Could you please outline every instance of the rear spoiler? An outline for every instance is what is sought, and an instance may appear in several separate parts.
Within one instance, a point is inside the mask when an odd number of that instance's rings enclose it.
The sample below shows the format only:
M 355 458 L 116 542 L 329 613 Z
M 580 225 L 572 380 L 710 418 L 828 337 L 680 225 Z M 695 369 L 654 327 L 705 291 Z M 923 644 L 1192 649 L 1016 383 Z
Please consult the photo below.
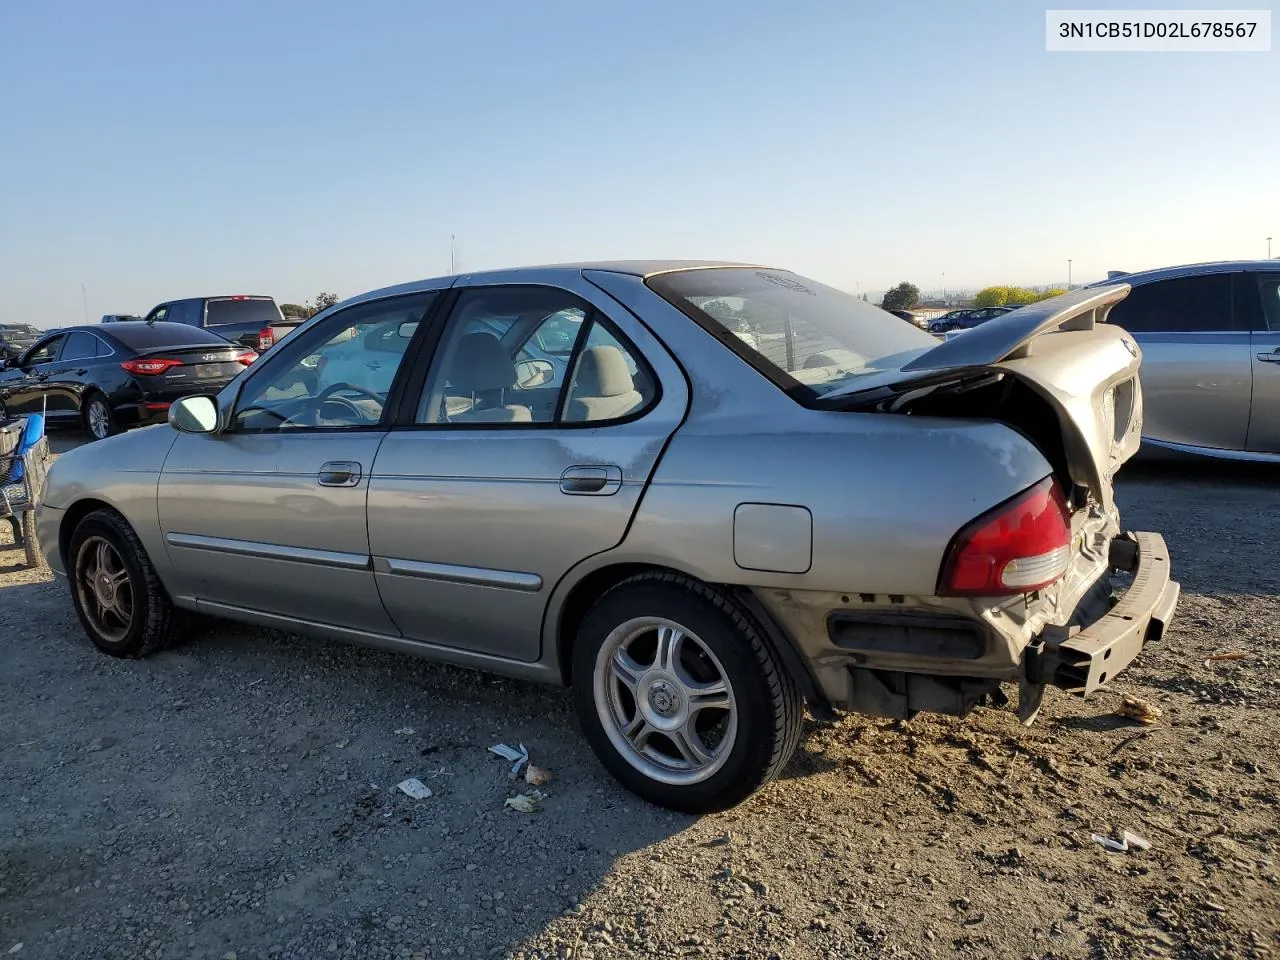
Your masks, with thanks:
M 1042 334 L 1059 331 L 1088 330 L 1105 321 L 1113 307 L 1127 296 L 1131 288 L 1129 284 L 1118 283 L 1100 287 L 1084 288 L 1023 307 L 987 321 L 960 336 L 941 343 L 902 367 L 904 374 L 958 368 L 987 366 L 1006 360 L 1030 356 L 1033 341 Z

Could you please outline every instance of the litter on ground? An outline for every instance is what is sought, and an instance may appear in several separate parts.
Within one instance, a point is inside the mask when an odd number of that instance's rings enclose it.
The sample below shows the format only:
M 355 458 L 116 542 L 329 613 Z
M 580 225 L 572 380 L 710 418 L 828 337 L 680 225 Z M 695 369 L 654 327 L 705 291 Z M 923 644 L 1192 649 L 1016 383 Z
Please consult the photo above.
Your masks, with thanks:
M 401 782 L 397 785 L 399 790 L 411 798 L 417 800 L 427 799 L 432 796 L 432 791 L 420 780 L 416 778 L 410 778 Z
M 1150 849 L 1150 843 L 1142 837 L 1126 830 L 1121 833 L 1121 840 L 1117 841 L 1109 837 L 1097 834 L 1092 834 L 1092 840 L 1109 850 L 1122 853 L 1128 852 L 1132 849 L 1144 851 Z
M 1145 700 L 1132 696 L 1126 695 L 1121 704 L 1115 712 L 1119 715 L 1132 719 L 1144 725 L 1153 725 L 1162 715 L 1161 709 Z
M 489 751 L 508 761 L 513 763 L 510 773 L 511 778 L 518 776 L 522 767 L 529 762 L 529 756 L 527 748 L 521 743 L 518 749 L 501 743 L 488 747 Z
M 532 786 L 540 786 L 546 784 L 550 778 L 549 772 L 545 769 L 535 765 L 530 762 L 526 768 L 524 780 Z
M 416 733 L 415 729 L 410 726 L 404 726 L 395 730 L 394 733 L 398 735 L 412 735 Z
M 539 790 L 531 790 L 513 797 L 507 798 L 504 803 L 504 809 L 510 809 L 525 813 L 531 813 L 536 811 L 538 803 L 547 796 Z

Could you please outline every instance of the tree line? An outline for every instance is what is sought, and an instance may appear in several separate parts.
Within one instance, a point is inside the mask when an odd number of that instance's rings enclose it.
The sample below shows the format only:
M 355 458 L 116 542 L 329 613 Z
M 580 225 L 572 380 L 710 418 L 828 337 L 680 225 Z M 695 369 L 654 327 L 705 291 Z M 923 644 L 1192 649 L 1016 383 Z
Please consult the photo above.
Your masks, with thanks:
M 998 306 L 1021 306 L 1060 295 L 1067 291 L 1062 287 L 1050 287 L 1041 289 L 1004 285 L 984 287 L 973 297 L 973 306 L 979 308 Z M 920 296 L 918 287 L 910 282 L 903 281 L 885 292 L 880 305 L 884 310 L 909 310 L 918 305 Z
M 327 308 L 337 303 L 340 298 L 337 294 L 329 292 L 321 292 L 306 304 L 285 303 L 280 305 L 281 312 L 284 317 L 294 319 L 306 319 Z

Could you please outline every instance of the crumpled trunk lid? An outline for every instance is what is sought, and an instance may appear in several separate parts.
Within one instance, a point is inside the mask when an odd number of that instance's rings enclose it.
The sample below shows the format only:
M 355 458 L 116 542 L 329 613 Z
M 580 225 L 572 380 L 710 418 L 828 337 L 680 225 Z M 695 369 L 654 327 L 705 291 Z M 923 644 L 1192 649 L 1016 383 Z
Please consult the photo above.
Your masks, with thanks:
M 987 322 L 914 358 L 886 383 L 867 389 L 851 389 L 824 397 L 824 404 L 860 407 L 872 406 L 889 412 L 976 415 L 1006 420 L 1020 429 L 1015 393 L 1004 390 L 1006 408 L 1001 408 L 989 384 L 1011 377 L 1044 401 L 1058 422 L 1056 443 L 1042 430 L 1033 438 L 1041 447 L 1058 446 L 1062 449 L 1044 451 L 1051 461 L 1062 465 L 1073 483 L 1086 488 L 1106 511 L 1113 507 L 1112 480 L 1119 467 L 1137 452 L 1141 440 L 1142 400 L 1138 375 L 1142 353 L 1127 332 L 1104 323 L 1109 310 L 1129 293 L 1128 284 L 1076 291 L 1017 310 Z M 966 395 L 988 390 L 980 404 L 966 406 Z

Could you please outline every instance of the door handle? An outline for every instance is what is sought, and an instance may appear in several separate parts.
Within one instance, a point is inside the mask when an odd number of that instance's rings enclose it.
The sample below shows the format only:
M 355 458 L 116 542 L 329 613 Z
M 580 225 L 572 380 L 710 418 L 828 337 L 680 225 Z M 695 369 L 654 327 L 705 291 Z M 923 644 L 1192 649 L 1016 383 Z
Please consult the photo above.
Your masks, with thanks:
M 1280 350 L 1279 350 L 1268 353 L 1258 353 L 1257 358 L 1259 361 L 1275 363 L 1280 363 Z
M 560 481 L 560 487 L 563 493 L 571 495 L 598 495 L 605 496 L 614 494 L 620 489 L 622 481 L 622 472 L 620 467 L 609 465 L 575 465 L 567 468 L 562 474 Z
M 362 477 L 362 468 L 359 463 L 348 461 L 331 461 L 323 464 L 320 469 L 317 479 L 319 484 L 326 486 L 345 487 L 358 485 Z

